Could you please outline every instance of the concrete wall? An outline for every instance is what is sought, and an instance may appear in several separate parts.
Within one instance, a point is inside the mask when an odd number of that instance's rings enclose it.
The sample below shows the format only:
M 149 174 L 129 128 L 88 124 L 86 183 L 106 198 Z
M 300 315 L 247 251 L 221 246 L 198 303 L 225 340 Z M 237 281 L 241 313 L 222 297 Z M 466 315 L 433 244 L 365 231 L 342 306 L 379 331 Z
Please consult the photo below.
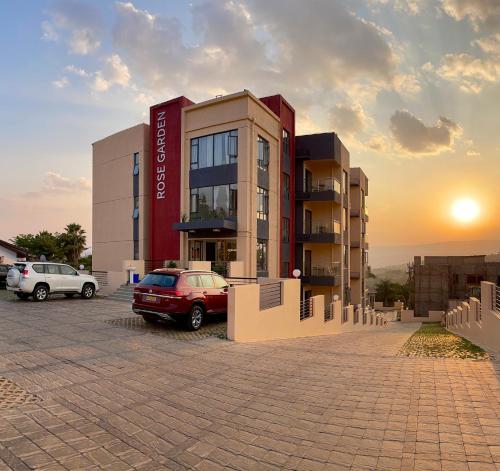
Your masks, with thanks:
M 494 302 L 497 287 L 493 283 L 487 282 L 481 282 L 481 300 L 474 298 L 470 298 L 468 302 L 464 302 L 447 312 L 446 317 L 446 326 L 449 331 L 462 336 L 468 339 L 474 343 L 493 352 L 500 353 L 500 312 L 495 309 Z
M 15 252 L 9 250 L 1 246 L 0 247 L 0 263 L 11 264 L 12 264 L 17 261 L 17 257 Z
M 93 181 L 92 208 L 93 228 L 92 232 L 93 250 L 93 269 L 111 272 L 121 272 L 123 261 L 133 259 L 133 154 L 139 151 L 139 259 L 147 259 L 149 255 L 149 221 L 148 217 L 150 166 L 149 141 L 149 125 L 140 124 L 93 143 Z
M 424 317 L 420 316 L 415 316 L 414 310 L 401 310 L 401 323 L 413 323 L 417 322 L 424 323 L 441 322 L 444 315 L 444 311 L 429 311 L 429 315 Z
M 311 298 L 313 316 L 300 321 L 300 280 L 286 279 L 284 280 L 271 280 L 282 282 L 282 305 L 260 311 L 260 284 L 243 285 L 229 288 L 228 309 L 228 325 L 227 334 L 229 339 L 241 342 L 296 338 L 302 337 L 326 335 L 367 329 L 386 326 L 387 322 L 382 316 L 371 312 L 367 314 L 367 323 L 363 325 L 361 313 L 358 324 L 353 322 L 352 305 L 348 309 L 348 321 L 342 322 L 342 304 L 340 300 L 333 302 L 333 319 L 325 321 L 324 313 L 325 309 L 324 298 L 321 294 Z

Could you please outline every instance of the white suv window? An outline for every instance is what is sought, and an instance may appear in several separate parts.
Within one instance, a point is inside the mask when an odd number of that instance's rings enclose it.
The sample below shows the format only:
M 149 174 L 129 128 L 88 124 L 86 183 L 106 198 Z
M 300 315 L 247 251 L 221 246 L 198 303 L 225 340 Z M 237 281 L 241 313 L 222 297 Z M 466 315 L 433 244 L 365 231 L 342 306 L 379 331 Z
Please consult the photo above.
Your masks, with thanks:
M 54 275 L 58 275 L 60 274 L 59 267 L 58 265 L 49 264 L 44 266 L 46 266 L 46 273 L 49 274 Z
M 32 267 L 35 272 L 38 273 L 44 273 L 44 266 L 40 264 L 34 264 Z
M 75 276 L 76 274 L 76 269 L 75 271 L 72 267 L 65 265 L 64 265 L 59 266 L 62 275 L 70 275 Z

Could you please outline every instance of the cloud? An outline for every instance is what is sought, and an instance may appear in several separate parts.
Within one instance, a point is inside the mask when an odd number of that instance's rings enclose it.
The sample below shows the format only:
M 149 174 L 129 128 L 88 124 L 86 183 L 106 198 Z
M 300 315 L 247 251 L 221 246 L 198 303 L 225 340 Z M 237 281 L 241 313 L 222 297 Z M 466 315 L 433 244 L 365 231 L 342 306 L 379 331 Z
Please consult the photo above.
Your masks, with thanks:
M 366 145 L 369 149 L 373 150 L 380 153 L 389 153 L 390 151 L 390 145 L 386 137 L 381 135 L 373 135 L 369 140 Z
M 425 0 L 369 0 L 369 3 L 376 5 L 377 4 L 388 5 L 398 11 L 402 11 L 411 15 L 416 15 L 420 13 L 424 6 Z
M 466 153 L 467 156 L 473 158 L 480 157 L 480 153 L 476 151 L 472 150 L 468 150 Z
M 497 30 L 500 26 L 500 2 L 497 0 L 442 0 L 442 9 L 450 16 L 459 21 L 465 19 L 469 21 L 476 30 L 479 30 L 481 26 L 491 30 Z
M 49 171 L 45 173 L 43 181 L 43 192 L 59 193 L 76 192 L 89 192 L 91 189 L 91 184 L 89 180 L 83 177 L 72 180 L 57 173 Z
M 488 37 L 480 38 L 474 41 L 473 40 L 473 44 L 477 45 L 484 53 L 500 56 L 500 34 L 496 34 Z
M 118 85 L 126 88 L 129 85 L 131 76 L 127 65 L 122 62 L 121 58 L 116 54 L 114 54 L 105 60 L 105 65 L 104 69 L 96 72 L 93 85 L 94 90 L 101 92 L 109 90 L 114 85 Z
M 461 129 L 458 124 L 445 117 L 440 117 L 435 126 L 427 126 L 419 119 L 406 110 L 398 110 L 390 117 L 390 127 L 393 137 L 398 145 L 405 151 L 416 154 L 437 154 L 452 148 L 455 138 L 461 134 Z
M 55 3 L 50 11 L 50 21 L 43 21 L 42 26 L 43 38 L 51 41 L 58 40 L 61 33 L 68 33 L 67 43 L 72 53 L 80 55 L 86 55 L 96 50 L 101 45 L 102 25 L 102 21 L 98 10 L 87 3 L 76 0 L 60 0 Z
M 342 135 L 352 136 L 357 133 L 362 131 L 365 127 L 367 122 L 367 118 L 364 113 L 363 108 L 358 104 L 351 106 L 343 104 L 337 104 L 330 112 L 330 120 L 335 131 Z
M 421 91 L 421 86 L 416 76 L 412 74 L 399 74 L 394 77 L 394 89 L 401 95 L 406 97 L 413 98 Z
M 197 32 L 196 43 L 185 41 L 179 19 L 155 15 L 137 8 L 130 2 L 116 4 L 117 18 L 113 33 L 114 44 L 129 67 L 132 75 L 148 84 L 154 94 L 178 93 L 189 89 L 193 99 L 207 99 L 207 91 L 222 90 L 229 92 L 240 90 L 243 84 L 257 93 L 269 93 L 270 84 L 279 82 L 281 91 L 303 109 L 314 102 L 323 104 L 326 97 L 331 97 L 333 87 L 344 90 L 357 84 L 387 84 L 391 82 L 397 65 L 397 58 L 388 36 L 374 24 L 365 21 L 349 11 L 345 3 L 335 0 L 317 0 L 313 8 L 305 8 L 302 0 L 207 0 L 191 5 L 193 28 Z
M 446 54 L 443 58 L 437 72 L 440 77 L 447 80 L 457 82 L 461 90 L 466 92 L 479 93 L 486 83 L 497 82 L 500 78 L 500 61 L 495 57 L 478 58 L 466 53 L 459 54 Z
M 67 72 L 74 74 L 81 77 L 89 77 L 92 75 L 89 73 L 81 68 L 79 68 L 73 65 L 67 65 L 64 70 Z
M 63 76 L 61 79 L 53 81 L 52 84 L 57 88 L 61 89 L 65 87 L 69 84 L 69 79 L 68 81 L 67 77 Z

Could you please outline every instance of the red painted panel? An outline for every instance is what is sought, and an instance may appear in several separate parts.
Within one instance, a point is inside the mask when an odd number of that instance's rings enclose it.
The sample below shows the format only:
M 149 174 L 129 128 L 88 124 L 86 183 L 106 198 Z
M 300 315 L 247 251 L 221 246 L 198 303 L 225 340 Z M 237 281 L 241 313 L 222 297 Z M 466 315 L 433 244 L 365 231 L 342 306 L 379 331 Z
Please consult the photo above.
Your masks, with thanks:
M 181 151 L 182 141 L 181 130 L 182 108 L 194 103 L 183 96 L 157 105 L 150 108 L 151 170 L 151 212 L 150 217 L 151 223 L 150 258 L 155 261 L 170 260 L 180 260 L 180 235 L 178 231 L 173 230 L 172 225 L 180 221 L 181 187 Z
M 280 95 L 275 95 L 262 98 L 260 100 L 277 115 L 280 119 L 282 127 L 290 133 L 290 253 L 289 276 L 292 277 L 292 272 L 295 267 L 295 176 L 295 112 L 292 106 Z M 283 173 L 280 176 L 280 204 L 283 205 L 282 193 L 283 181 Z M 280 157 L 281 167 L 283 167 L 283 145 L 281 145 L 281 150 Z M 280 220 L 280 241 L 282 236 L 282 224 Z M 281 247 L 281 242 L 280 245 L 280 267 L 282 258 Z

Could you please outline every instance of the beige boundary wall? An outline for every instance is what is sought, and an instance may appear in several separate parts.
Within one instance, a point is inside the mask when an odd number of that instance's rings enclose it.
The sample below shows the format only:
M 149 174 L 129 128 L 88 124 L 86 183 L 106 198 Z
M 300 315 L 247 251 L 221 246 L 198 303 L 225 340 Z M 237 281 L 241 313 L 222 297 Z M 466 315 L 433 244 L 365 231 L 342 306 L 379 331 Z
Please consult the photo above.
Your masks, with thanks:
M 413 310 L 401 310 L 401 323 L 425 323 L 442 322 L 444 314 L 444 311 L 429 311 L 429 316 L 425 317 L 415 316 Z
M 300 300 L 301 284 L 300 280 L 287 279 L 269 280 L 265 282 L 281 282 L 281 305 L 260 311 L 260 285 L 253 283 L 229 288 L 227 337 L 231 340 L 242 342 L 297 338 L 304 337 L 336 334 L 342 332 L 356 331 L 385 326 L 387 323 L 380 314 L 370 312 L 367 316 L 367 323 L 363 325 L 361 313 L 358 322 L 354 324 L 352 305 L 347 308 L 346 313 L 342 317 L 342 306 L 340 301 L 332 302 L 333 314 L 333 319 L 325 321 L 324 295 L 310 297 L 312 316 L 300 321 Z
M 494 309 L 494 301 L 496 294 L 497 287 L 492 283 L 488 282 L 481 282 L 481 300 L 474 298 L 470 298 L 468 302 L 463 302 L 447 312 L 446 317 L 446 327 L 449 331 L 462 336 L 482 347 L 495 352 L 500 353 L 500 312 Z

